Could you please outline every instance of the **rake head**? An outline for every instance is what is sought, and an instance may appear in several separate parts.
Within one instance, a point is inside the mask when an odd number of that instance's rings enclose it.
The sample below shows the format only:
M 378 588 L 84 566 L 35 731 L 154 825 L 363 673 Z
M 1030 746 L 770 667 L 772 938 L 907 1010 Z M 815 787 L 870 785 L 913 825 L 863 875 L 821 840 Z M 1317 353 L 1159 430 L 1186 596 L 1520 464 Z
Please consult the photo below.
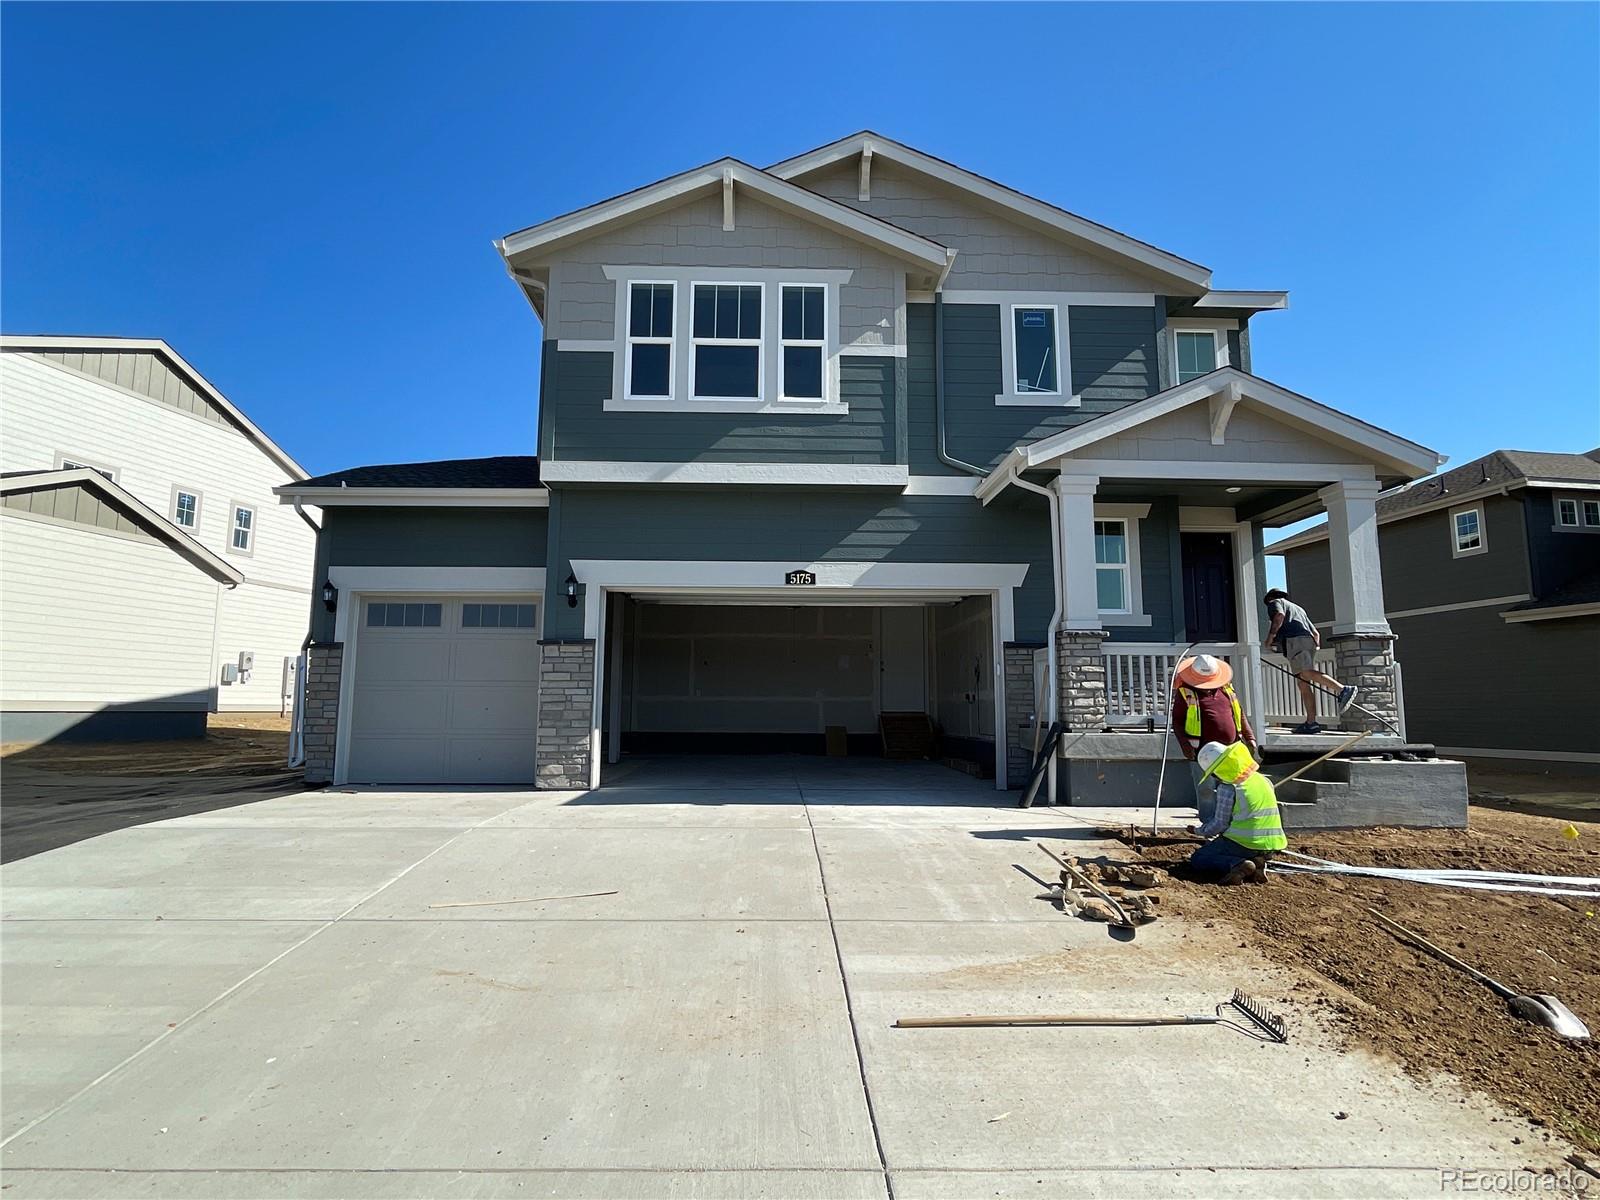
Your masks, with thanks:
M 1266 1037 L 1278 1043 L 1287 1043 L 1288 1039 L 1286 1024 L 1282 1018 L 1269 1013 L 1257 1000 L 1236 988 L 1230 1000 L 1219 1006 L 1219 1010 L 1224 1007 L 1231 1007 L 1245 1017 Z

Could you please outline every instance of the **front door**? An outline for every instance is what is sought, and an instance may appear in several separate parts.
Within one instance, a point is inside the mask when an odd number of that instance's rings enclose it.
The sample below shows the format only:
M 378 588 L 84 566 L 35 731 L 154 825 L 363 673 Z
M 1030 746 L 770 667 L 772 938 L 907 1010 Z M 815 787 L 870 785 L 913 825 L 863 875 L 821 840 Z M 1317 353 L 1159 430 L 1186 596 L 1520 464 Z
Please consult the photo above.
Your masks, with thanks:
M 1231 535 L 1226 533 L 1186 532 L 1181 535 L 1181 546 L 1185 625 L 1189 641 L 1233 643 L 1237 637 L 1236 603 L 1234 585 Z

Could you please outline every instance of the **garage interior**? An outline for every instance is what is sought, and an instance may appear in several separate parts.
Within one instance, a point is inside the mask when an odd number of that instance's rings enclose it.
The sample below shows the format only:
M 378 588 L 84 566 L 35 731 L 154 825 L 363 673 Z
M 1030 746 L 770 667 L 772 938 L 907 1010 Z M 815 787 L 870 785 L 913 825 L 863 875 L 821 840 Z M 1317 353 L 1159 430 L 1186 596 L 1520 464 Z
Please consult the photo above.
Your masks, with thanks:
M 981 777 L 994 776 L 994 650 L 989 597 L 796 604 L 787 599 L 636 594 L 612 594 L 601 729 L 609 763 L 628 755 L 790 753 L 862 757 L 886 755 L 881 714 L 925 714 L 932 727 L 931 758 L 954 760 Z

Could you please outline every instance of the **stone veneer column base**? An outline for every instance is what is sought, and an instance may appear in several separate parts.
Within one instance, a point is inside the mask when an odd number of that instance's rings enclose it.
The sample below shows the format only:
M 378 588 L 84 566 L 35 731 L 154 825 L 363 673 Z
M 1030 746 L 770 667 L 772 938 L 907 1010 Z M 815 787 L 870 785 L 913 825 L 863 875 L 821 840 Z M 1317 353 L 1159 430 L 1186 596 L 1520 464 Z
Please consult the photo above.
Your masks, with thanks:
M 1025 786 L 1032 764 L 1035 715 L 1033 658 L 1037 645 L 1030 643 L 1007 643 L 1003 646 L 1005 699 L 1007 783 L 1013 789 Z
M 324 643 L 308 646 L 303 718 L 304 777 L 307 784 L 326 784 L 332 782 L 334 770 L 339 697 L 341 684 L 343 643 Z
M 587 790 L 590 786 L 596 643 L 592 640 L 569 642 L 541 642 L 536 757 L 537 786 L 542 789 Z
M 1351 732 L 1369 730 L 1374 733 L 1394 733 L 1399 725 L 1395 680 L 1394 635 L 1348 634 L 1332 636 L 1336 659 L 1333 673 L 1342 684 L 1353 684 L 1359 689 L 1355 702 L 1381 715 L 1389 724 L 1377 720 L 1353 706 L 1343 713 L 1342 727 Z
M 1108 634 L 1105 630 L 1062 630 L 1057 633 L 1059 704 L 1059 719 L 1072 731 L 1098 732 L 1104 728 L 1107 715 L 1106 671 L 1102 645 Z

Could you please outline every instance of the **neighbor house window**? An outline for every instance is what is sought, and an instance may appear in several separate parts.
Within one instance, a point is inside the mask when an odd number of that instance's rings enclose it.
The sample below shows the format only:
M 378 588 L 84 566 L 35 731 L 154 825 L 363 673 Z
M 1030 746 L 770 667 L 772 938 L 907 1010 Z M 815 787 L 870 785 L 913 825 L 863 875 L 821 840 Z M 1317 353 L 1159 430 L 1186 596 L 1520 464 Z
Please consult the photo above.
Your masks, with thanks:
M 782 285 L 781 291 L 780 319 L 781 323 L 781 361 L 780 396 L 785 399 L 804 400 L 821 400 L 823 396 L 823 374 L 825 347 L 826 294 L 823 286 Z
M 670 397 L 672 390 L 672 361 L 674 316 L 676 285 L 670 282 L 630 282 L 625 391 L 628 397 Z
M 1177 330 L 1175 334 L 1176 360 L 1176 383 L 1181 384 L 1211 372 L 1218 367 L 1217 340 L 1218 334 L 1212 331 Z
M 1485 549 L 1483 534 L 1481 510 L 1476 507 L 1453 512 L 1452 517 L 1453 539 L 1453 551 L 1456 556 L 1480 552 Z
M 442 604 L 435 602 L 370 602 L 367 606 L 367 627 L 372 628 L 432 628 L 441 626 Z
M 1056 306 L 1021 306 L 1012 308 L 1013 363 L 1015 392 L 1019 395 L 1060 396 L 1061 363 Z
M 468 629 L 532 629 L 535 622 L 535 606 L 531 604 L 465 603 L 462 609 L 462 627 Z
M 60 470 L 90 469 L 100 474 L 105 478 L 114 482 L 116 481 L 116 473 L 114 469 L 92 463 L 85 460 L 68 458 L 64 456 L 60 459 Z
M 1557 499 L 1557 519 L 1559 525 L 1576 527 L 1578 523 L 1578 506 L 1576 501 L 1572 499 Z
M 1096 575 L 1098 607 L 1102 613 L 1128 613 L 1132 611 L 1132 594 L 1130 564 L 1128 522 L 1123 519 L 1098 519 L 1094 522 Z
M 694 398 L 759 400 L 761 396 L 762 352 L 762 286 L 753 284 L 694 284 L 692 315 L 693 356 L 692 361 L 693 393 Z
M 1587 527 L 1600 527 L 1600 500 L 1586 500 L 1582 502 L 1583 524 Z
M 233 515 L 230 542 L 231 549 L 237 552 L 247 554 L 253 552 L 255 525 L 255 510 L 249 507 L 235 504 L 232 510 Z
M 175 524 L 185 529 L 192 530 L 197 527 L 200 499 L 199 492 L 176 488 L 174 492 L 171 516 Z

